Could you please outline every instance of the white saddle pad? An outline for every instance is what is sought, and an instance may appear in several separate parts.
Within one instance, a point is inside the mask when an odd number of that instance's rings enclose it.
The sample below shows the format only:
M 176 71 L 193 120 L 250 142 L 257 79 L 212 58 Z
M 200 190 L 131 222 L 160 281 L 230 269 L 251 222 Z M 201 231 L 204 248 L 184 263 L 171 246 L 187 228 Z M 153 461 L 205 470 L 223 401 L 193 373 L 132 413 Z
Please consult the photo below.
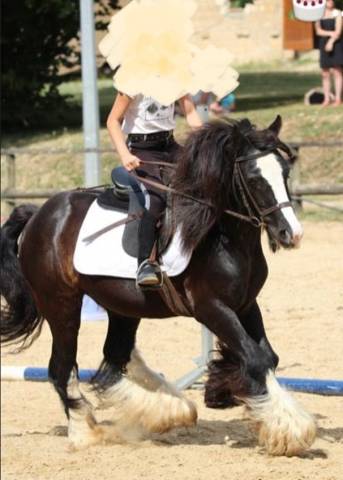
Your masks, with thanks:
M 95 200 L 91 205 L 87 213 L 80 230 L 74 254 L 74 267 L 80 273 L 90 275 L 100 275 L 132 279 L 136 279 L 137 263 L 137 259 L 127 254 L 123 248 L 122 243 L 122 238 L 125 225 L 114 228 L 100 236 L 92 242 L 88 242 L 82 241 L 88 236 L 111 224 L 120 220 L 126 218 L 126 214 L 112 210 L 101 208 Z M 161 258 L 161 268 L 171 277 L 181 274 L 186 268 L 190 261 L 191 255 L 185 255 L 181 248 L 181 240 L 179 231 L 177 230 L 168 248 Z

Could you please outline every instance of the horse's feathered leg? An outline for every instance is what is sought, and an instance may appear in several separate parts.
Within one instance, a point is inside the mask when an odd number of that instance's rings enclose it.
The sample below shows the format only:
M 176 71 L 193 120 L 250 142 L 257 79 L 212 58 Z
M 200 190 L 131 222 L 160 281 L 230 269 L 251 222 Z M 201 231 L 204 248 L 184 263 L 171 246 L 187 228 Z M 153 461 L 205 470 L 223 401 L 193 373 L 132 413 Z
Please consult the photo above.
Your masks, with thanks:
M 278 357 L 270 345 L 266 335 L 260 310 L 255 301 L 250 308 L 240 318 L 242 324 L 247 332 L 261 348 L 271 363 L 273 367 L 266 372 L 266 393 L 246 399 L 247 413 L 255 424 L 260 444 L 266 447 L 269 453 L 276 455 L 281 455 L 285 454 L 289 456 L 297 454 L 311 445 L 315 437 L 316 428 L 312 416 L 307 413 L 290 394 L 280 387 L 275 377 L 274 373 L 279 361 Z
M 160 375 L 154 372 L 147 366 L 138 352 L 134 347 L 136 330 L 138 326 L 139 320 L 130 318 L 119 317 L 109 312 L 109 328 L 104 347 L 104 359 L 93 381 L 103 406 L 108 407 L 113 407 L 113 428 L 109 428 L 107 433 L 108 439 L 136 439 L 149 432 L 162 432 L 178 426 L 188 426 L 195 423 L 197 416 L 195 406 Z
M 255 422 L 259 435 L 259 441 L 267 449 L 268 453 L 275 455 L 295 455 L 300 453 L 310 446 L 314 441 L 316 429 L 313 419 L 288 393 L 279 386 L 274 375 L 275 359 L 264 350 L 245 330 L 236 314 L 218 300 L 210 305 L 197 305 L 198 313 L 197 318 L 215 333 L 219 339 L 219 355 L 209 365 L 209 375 L 206 388 L 209 392 L 214 391 L 216 395 L 229 392 L 241 402 L 247 406 L 247 411 L 251 419 Z M 210 314 L 216 321 L 209 322 Z
M 76 361 L 77 345 L 77 340 L 80 323 L 81 300 L 73 304 L 73 308 L 66 310 L 67 305 L 64 304 L 60 312 L 58 319 L 47 316 L 53 338 L 52 352 L 49 364 L 49 377 L 61 399 L 69 422 L 68 427 L 68 436 L 72 446 L 75 448 L 82 448 L 92 444 L 99 443 L 102 439 L 102 432 L 101 428 L 97 423 L 92 413 L 93 408 L 81 392 L 79 388 L 78 369 Z

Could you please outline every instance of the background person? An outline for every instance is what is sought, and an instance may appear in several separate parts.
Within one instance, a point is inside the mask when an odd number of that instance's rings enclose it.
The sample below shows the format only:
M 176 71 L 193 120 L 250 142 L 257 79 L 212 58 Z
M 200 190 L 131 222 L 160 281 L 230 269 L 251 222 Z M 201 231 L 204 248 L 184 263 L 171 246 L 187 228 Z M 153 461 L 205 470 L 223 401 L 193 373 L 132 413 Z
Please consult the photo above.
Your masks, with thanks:
M 326 106 L 330 104 L 331 76 L 331 72 L 333 74 L 335 89 L 335 100 L 333 104 L 336 106 L 341 105 L 342 101 L 343 75 L 343 50 L 342 21 L 342 12 L 335 8 L 335 4 L 334 0 L 327 0 L 324 17 L 319 21 L 315 23 L 315 31 L 319 38 L 320 60 L 320 66 L 322 70 L 322 79 L 324 94 L 324 101 L 322 105 Z

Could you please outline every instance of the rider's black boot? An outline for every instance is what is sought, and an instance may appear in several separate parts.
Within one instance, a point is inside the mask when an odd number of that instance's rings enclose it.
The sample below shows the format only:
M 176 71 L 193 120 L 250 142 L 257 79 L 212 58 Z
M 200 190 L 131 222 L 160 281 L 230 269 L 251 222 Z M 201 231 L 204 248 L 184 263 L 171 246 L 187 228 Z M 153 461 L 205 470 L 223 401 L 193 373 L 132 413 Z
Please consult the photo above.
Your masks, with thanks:
M 162 280 L 162 276 L 160 268 L 157 262 L 150 259 L 150 256 L 156 240 L 156 225 L 157 221 L 154 216 L 147 211 L 145 211 L 141 219 L 138 234 L 138 240 L 139 244 L 138 249 L 138 267 L 136 284 L 141 287 L 157 287 L 161 286 Z

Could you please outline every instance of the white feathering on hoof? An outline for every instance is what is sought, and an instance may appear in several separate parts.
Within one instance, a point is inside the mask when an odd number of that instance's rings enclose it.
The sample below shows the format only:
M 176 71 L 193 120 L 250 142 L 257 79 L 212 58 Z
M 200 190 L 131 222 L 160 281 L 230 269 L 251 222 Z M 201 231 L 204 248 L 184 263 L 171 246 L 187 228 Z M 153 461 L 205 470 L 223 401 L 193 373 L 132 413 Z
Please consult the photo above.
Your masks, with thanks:
M 123 376 L 121 380 L 112 386 L 102 394 L 103 401 L 115 408 L 112 419 L 114 426 L 113 433 L 128 439 L 137 439 L 147 433 L 162 433 L 176 427 L 191 426 L 195 424 L 197 419 L 197 413 L 195 405 L 187 399 L 174 387 L 147 366 L 137 351 L 135 349 L 131 355 L 131 359 L 127 366 L 127 375 Z
M 76 409 L 71 410 L 69 414 L 68 437 L 72 450 L 79 450 L 89 446 L 101 443 L 104 439 L 104 433 L 102 427 L 98 425 L 91 411 L 86 408 L 81 408 L 80 410 Z
M 72 449 L 77 450 L 102 442 L 103 438 L 103 432 L 101 427 L 97 423 L 93 413 L 91 404 L 87 400 L 81 393 L 77 376 L 77 372 L 75 368 L 73 368 L 70 374 L 67 386 L 67 394 L 69 399 L 78 401 L 78 404 L 76 408 L 70 408 L 69 411 L 68 437 L 71 444 Z
M 285 390 L 278 383 L 273 372 L 269 371 L 266 378 L 267 394 L 251 398 L 244 398 L 244 402 L 248 408 L 247 409 L 248 416 L 256 423 L 258 435 L 259 444 L 265 447 L 268 453 L 272 455 L 281 455 L 292 456 L 300 454 L 311 446 L 315 439 L 316 433 L 316 425 L 312 416 Z

